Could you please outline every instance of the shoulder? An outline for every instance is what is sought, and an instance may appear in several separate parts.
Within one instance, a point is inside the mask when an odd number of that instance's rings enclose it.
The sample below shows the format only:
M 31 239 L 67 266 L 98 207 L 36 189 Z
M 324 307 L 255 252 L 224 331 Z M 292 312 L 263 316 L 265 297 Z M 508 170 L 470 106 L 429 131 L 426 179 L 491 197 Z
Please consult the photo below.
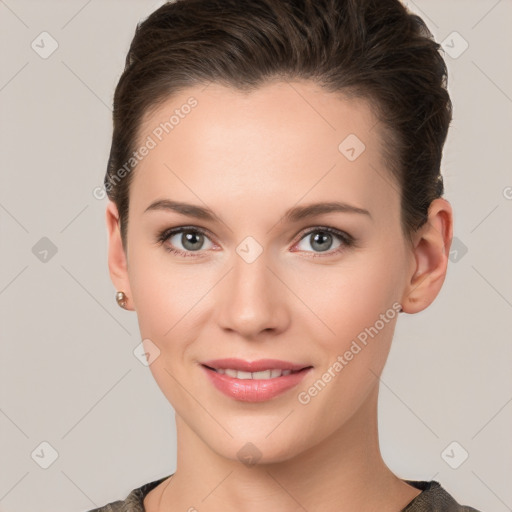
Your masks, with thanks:
M 157 480 L 146 483 L 139 487 L 133 489 L 124 500 L 118 500 L 97 508 L 87 511 L 88 512 L 144 512 L 144 508 L 143 501 L 146 495 L 154 488 L 172 475 L 168 475 Z
M 410 485 L 423 491 L 419 495 L 410 502 L 401 512 L 481 512 L 471 507 L 459 504 L 437 481 L 416 481 L 404 480 Z

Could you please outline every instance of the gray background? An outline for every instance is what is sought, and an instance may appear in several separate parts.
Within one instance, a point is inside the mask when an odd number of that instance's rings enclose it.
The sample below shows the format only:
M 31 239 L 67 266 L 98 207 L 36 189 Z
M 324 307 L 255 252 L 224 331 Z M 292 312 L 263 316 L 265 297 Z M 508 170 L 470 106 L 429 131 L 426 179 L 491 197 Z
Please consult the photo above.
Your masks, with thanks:
M 107 270 L 107 242 L 104 214 L 106 199 L 97 199 L 92 192 L 102 184 L 110 143 L 112 95 L 137 21 L 150 13 L 163 2 L 82 0 L 54 1 L 0 0 L 0 42 L 3 59 L 0 67 L 1 145 L 0 223 L 0 315 L 2 354 L 0 361 L 0 511 L 7 512 L 29 511 L 80 512 L 126 496 L 132 488 L 175 471 L 174 412 L 152 379 L 150 372 L 132 353 L 140 340 L 135 314 L 118 308 Z M 444 288 L 432 306 L 417 315 L 401 315 L 390 356 L 382 377 L 380 404 L 380 433 L 383 457 L 401 478 L 439 480 L 458 500 L 485 511 L 512 511 L 512 346 L 511 342 L 512 294 L 512 150 L 511 137 L 512 117 L 511 0 L 414 1 L 404 2 L 424 18 L 439 42 L 445 41 L 454 116 L 443 159 L 446 194 L 455 211 L 454 248 Z M 51 50 L 51 40 L 42 33 L 46 30 L 59 45 L 54 53 L 44 59 L 40 52 Z M 456 470 L 449 466 L 460 462 L 465 450 L 470 456 Z M 40 443 L 47 442 L 59 455 L 50 466 L 52 449 Z

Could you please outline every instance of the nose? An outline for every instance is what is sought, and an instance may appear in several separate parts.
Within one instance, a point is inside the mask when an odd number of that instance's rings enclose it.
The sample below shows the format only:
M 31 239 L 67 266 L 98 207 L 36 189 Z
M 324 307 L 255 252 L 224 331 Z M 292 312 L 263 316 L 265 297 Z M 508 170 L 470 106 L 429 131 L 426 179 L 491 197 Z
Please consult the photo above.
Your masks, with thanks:
M 224 330 L 238 333 L 242 337 L 249 339 L 256 339 L 271 333 L 275 335 L 285 330 L 289 326 L 290 316 L 287 304 L 287 297 L 289 293 L 279 274 L 277 269 L 270 267 L 264 251 L 255 261 L 249 263 L 236 254 L 230 273 L 222 280 L 222 286 L 216 288 L 218 294 L 216 312 L 218 325 Z

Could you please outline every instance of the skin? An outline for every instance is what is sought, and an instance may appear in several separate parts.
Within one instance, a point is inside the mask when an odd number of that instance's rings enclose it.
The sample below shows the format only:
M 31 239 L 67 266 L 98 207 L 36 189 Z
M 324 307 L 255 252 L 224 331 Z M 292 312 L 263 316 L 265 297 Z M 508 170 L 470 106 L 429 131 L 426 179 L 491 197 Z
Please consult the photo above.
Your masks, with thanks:
M 138 164 L 131 184 L 126 253 L 121 242 L 116 206 L 109 202 L 106 213 L 109 241 L 109 269 L 114 286 L 128 295 L 127 308 L 137 312 L 142 339 L 150 339 L 161 353 L 149 366 L 155 380 L 175 410 L 177 437 L 177 472 L 149 493 L 144 502 L 147 512 L 170 510 L 233 511 L 399 511 L 421 492 L 394 475 L 381 458 L 377 427 L 378 383 L 389 351 L 398 314 L 306 405 L 297 400 L 298 393 L 311 387 L 348 348 L 357 335 L 376 322 L 396 302 L 410 315 L 423 310 L 435 299 L 445 279 L 453 222 L 451 206 L 445 199 L 437 199 L 430 205 L 428 222 L 416 232 L 410 245 L 401 231 L 399 192 L 383 162 L 381 128 L 365 100 L 348 100 L 320 89 L 315 83 L 275 81 L 247 94 L 213 83 L 206 87 L 192 87 L 169 99 L 143 121 L 139 135 L 140 142 L 193 94 L 199 104 Z M 199 362 L 224 357 L 248 359 L 277 358 L 314 367 L 297 387 L 267 402 L 249 403 L 228 398 L 209 383 Z M 282 219 L 287 208 L 326 201 L 342 201 L 369 211 L 371 216 L 347 212 L 331 212 L 291 223 Z M 180 233 L 160 245 L 156 242 L 160 231 L 182 225 L 206 228 L 209 235 L 184 257 L 165 251 L 168 245 L 186 251 Z M 210 208 L 222 221 L 201 220 L 171 211 L 144 209 L 158 199 L 170 199 Z M 352 235 L 356 246 L 346 246 L 335 235 L 324 253 L 305 232 L 327 226 Z M 348 134 L 355 134 L 367 147 L 355 161 L 349 161 L 337 148 Z M 253 263 L 247 263 L 235 250 L 248 235 L 254 238 L 264 250 Z M 250 441 L 262 454 L 256 466 L 244 465 L 236 455 Z

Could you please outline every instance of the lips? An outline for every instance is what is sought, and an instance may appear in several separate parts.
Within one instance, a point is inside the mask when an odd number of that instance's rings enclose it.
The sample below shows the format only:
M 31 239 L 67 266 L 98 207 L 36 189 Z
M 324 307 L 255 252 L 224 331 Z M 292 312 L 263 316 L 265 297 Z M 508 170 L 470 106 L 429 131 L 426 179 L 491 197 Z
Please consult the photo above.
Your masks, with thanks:
M 264 359 L 252 362 L 231 358 L 206 361 L 201 366 L 210 382 L 225 395 L 237 401 L 250 402 L 263 402 L 274 398 L 297 386 L 313 367 L 274 359 Z M 258 378 L 259 372 L 265 372 L 269 370 L 279 370 L 282 375 L 274 377 Z

